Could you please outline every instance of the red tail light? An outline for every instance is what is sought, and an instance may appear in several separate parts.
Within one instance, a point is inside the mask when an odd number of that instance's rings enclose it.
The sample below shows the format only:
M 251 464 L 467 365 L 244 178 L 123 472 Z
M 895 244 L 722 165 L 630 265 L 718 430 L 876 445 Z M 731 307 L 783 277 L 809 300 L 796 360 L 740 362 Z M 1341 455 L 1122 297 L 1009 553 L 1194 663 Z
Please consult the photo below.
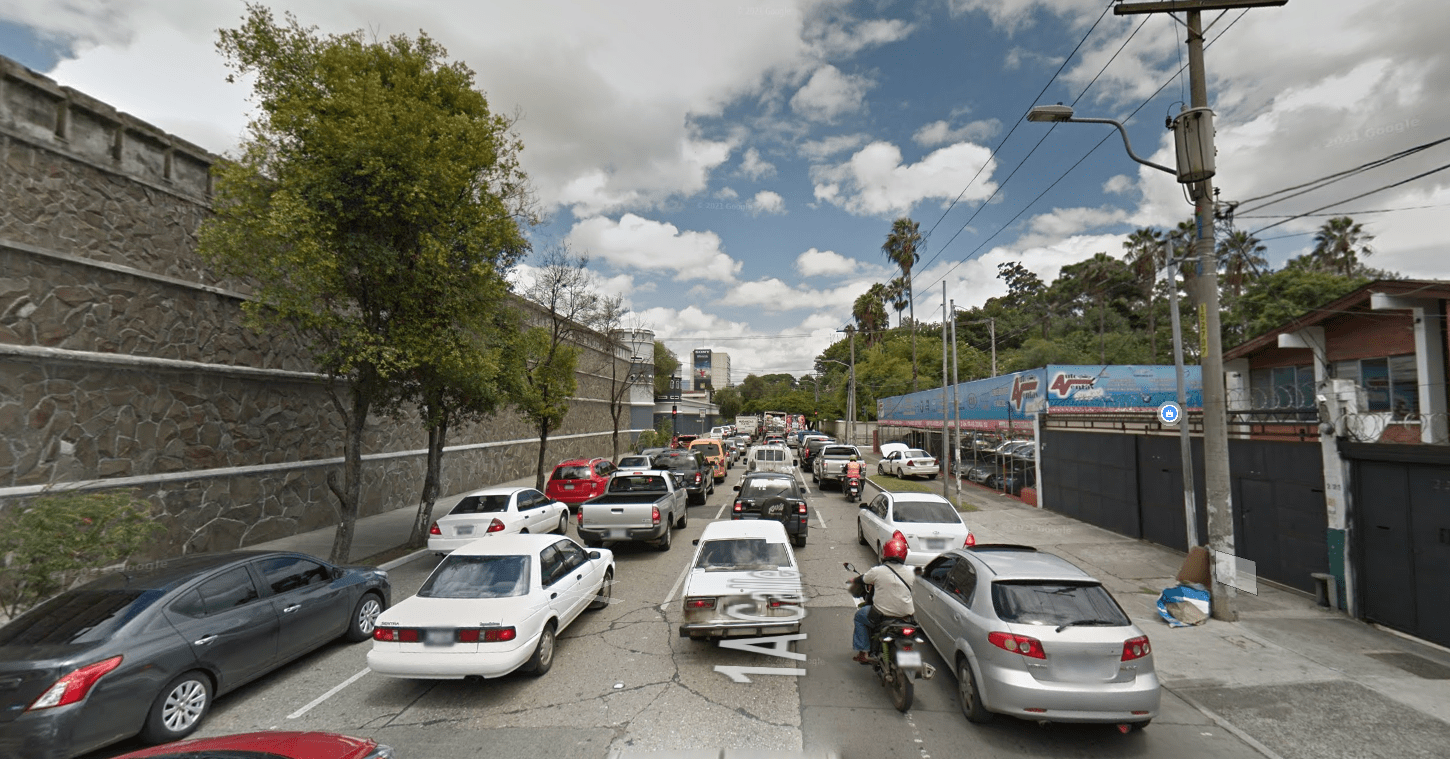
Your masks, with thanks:
M 969 533 L 964 542 L 964 547 L 971 547 L 976 546 L 977 542 L 973 534 Z
M 914 461 L 912 460 L 908 460 L 906 461 L 905 462 L 905 466 L 909 467 L 914 465 Z
M 805 502 L 798 503 L 798 513 L 803 515 L 807 513 L 807 506 Z
M 501 532 L 506 528 L 503 522 L 496 518 L 494 518 L 489 525 L 486 532 L 488 533 Z
M 716 598 L 690 598 L 685 600 L 685 610 L 697 609 L 712 610 L 716 607 Z
M 121 664 L 123 657 L 119 655 L 80 668 L 60 678 L 26 709 L 32 711 L 62 706 L 81 701 L 88 695 L 89 691 L 102 677 L 115 669 Z
M 893 533 L 891 540 L 899 540 L 903 542 L 907 542 L 906 536 L 900 531 L 898 530 Z
M 769 602 L 769 608 L 779 608 L 789 606 L 799 606 L 799 603 L 790 600 L 773 598 Z
M 1034 638 L 1003 632 L 990 632 L 988 638 L 991 644 L 1010 652 L 1019 654 L 1030 658 L 1045 659 L 1045 653 L 1040 642 Z
M 733 511 L 739 513 L 737 512 L 742 512 L 743 508 L 741 501 L 736 501 L 733 506 Z
M 582 527 L 584 523 L 584 513 L 581 507 L 577 513 L 577 524 Z
M 917 630 L 912 627 L 904 627 L 900 629 L 903 636 L 913 636 Z
M 652 507 L 652 520 L 654 524 L 659 524 L 661 520 L 661 515 L 658 507 Z
M 438 523 L 434 522 L 431 527 L 429 531 L 431 535 L 442 535 L 442 533 Z
M 419 630 L 414 628 L 387 628 L 379 627 L 375 628 L 373 638 L 378 641 L 393 642 L 418 642 L 419 638 Z
M 1148 655 L 1152 652 L 1149 640 L 1146 636 L 1141 636 L 1124 642 L 1121 661 L 1131 661 Z
M 502 628 L 474 628 L 458 630 L 457 641 L 463 643 L 477 643 L 506 642 L 516 639 L 516 629 L 512 627 Z

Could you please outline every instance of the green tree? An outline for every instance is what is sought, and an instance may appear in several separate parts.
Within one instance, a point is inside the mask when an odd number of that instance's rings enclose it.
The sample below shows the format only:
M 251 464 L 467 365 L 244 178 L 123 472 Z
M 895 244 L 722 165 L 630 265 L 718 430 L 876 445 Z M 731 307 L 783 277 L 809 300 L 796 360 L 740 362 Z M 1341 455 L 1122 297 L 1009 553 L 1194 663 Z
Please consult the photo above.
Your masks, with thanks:
M 864 343 L 868 345 L 878 342 L 887 326 L 888 318 L 885 306 L 886 286 L 876 282 L 864 293 L 856 299 L 853 305 L 853 316 L 856 328 L 864 333 Z
M 900 269 L 905 283 L 905 297 L 909 306 L 912 323 L 912 364 L 913 392 L 917 383 L 916 342 L 917 325 L 914 315 L 914 290 L 912 282 L 912 272 L 914 267 L 920 260 L 920 249 L 924 240 L 919 231 L 919 224 L 908 217 L 903 217 L 895 220 L 882 248 L 886 257 Z
M 1157 275 L 1163 259 L 1163 234 L 1154 228 L 1140 228 L 1132 233 L 1123 245 L 1126 251 L 1125 258 L 1144 300 L 1147 304 L 1150 351 L 1150 363 L 1156 363 L 1157 347 L 1156 311 L 1154 297 Z
M 1245 339 L 1278 327 L 1314 308 L 1339 298 L 1372 281 L 1369 277 L 1347 277 L 1317 268 L 1317 261 L 1289 261 L 1283 270 L 1264 274 L 1251 283 L 1236 304 L 1231 317 L 1234 321 L 1245 325 Z
M 655 340 L 653 351 L 654 375 L 654 390 L 656 397 L 663 397 L 668 395 L 671 389 L 674 375 L 680 366 L 680 360 L 663 342 Z
M 728 387 L 714 392 L 714 401 L 719 408 L 721 417 L 728 423 L 733 423 L 735 417 L 741 413 L 743 402 L 739 389 L 732 387 Z
M 1346 216 L 1331 218 L 1316 232 L 1312 256 L 1314 262 L 1327 271 L 1337 272 L 1340 276 L 1349 277 L 1361 273 L 1362 259 L 1370 256 L 1373 252 L 1369 244 L 1375 238 L 1363 230 L 1363 225 Z
M 238 159 L 216 166 L 214 214 L 201 228 L 199 252 L 222 271 L 251 281 L 255 298 L 243 305 L 249 325 L 260 330 L 292 328 L 306 340 L 318 369 L 329 377 L 328 392 L 345 426 L 343 480 L 330 473 L 327 484 L 339 502 L 339 523 L 330 558 L 347 562 L 361 495 L 363 431 L 370 411 L 397 398 L 407 377 L 430 355 L 438 355 L 439 330 L 433 307 L 455 303 L 461 280 L 492 279 L 529 246 L 518 225 L 529 220 L 526 180 L 516 161 L 521 146 L 506 120 L 492 113 L 467 67 L 446 61 L 446 50 L 425 35 L 368 42 L 362 32 L 322 37 L 290 16 L 280 26 L 264 6 L 249 5 L 241 27 L 220 32 L 218 47 L 236 76 L 252 77 L 257 116 L 249 123 Z

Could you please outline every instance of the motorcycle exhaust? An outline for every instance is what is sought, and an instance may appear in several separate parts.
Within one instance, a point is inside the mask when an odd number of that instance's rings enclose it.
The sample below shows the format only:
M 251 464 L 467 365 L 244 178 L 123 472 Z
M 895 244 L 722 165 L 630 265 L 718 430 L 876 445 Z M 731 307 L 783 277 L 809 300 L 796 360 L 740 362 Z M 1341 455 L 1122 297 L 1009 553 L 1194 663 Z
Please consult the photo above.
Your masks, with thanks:
M 920 670 L 917 673 L 916 679 L 923 680 L 929 680 L 933 678 L 936 673 L 936 668 L 929 664 L 923 663 Z

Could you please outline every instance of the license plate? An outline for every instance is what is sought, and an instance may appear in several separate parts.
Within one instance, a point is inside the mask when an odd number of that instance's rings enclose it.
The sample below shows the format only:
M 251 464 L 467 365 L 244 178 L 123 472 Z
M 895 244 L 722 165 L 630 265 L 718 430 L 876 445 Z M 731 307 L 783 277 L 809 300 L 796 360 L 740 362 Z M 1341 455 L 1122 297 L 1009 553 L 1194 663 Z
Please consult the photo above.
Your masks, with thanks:
M 613 529 L 608 532 L 611 539 L 624 539 L 628 537 L 628 530 L 624 529 Z
M 474 529 L 472 525 L 465 525 L 455 527 L 455 535 L 461 536 L 472 535 Z
M 575 489 L 575 485 L 573 484 L 564 484 L 563 486 L 565 490 L 573 490 Z
M 922 658 L 920 653 L 915 651 L 898 651 L 895 655 L 897 665 L 904 669 L 919 669 L 922 665 Z
M 924 539 L 924 544 L 927 549 L 936 550 L 940 550 L 945 548 L 946 539 Z
M 453 629 L 430 629 L 425 631 L 424 638 L 424 644 L 427 646 L 448 646 L 454 643 L 455 635 Z

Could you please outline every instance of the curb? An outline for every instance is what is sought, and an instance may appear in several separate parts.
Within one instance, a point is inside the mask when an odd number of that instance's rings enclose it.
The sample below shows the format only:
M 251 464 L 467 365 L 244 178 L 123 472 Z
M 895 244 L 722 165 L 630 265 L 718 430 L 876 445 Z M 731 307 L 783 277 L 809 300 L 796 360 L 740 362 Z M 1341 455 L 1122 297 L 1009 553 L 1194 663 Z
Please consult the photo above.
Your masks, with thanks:
M 420 558 L 429 553 L 429 549 L 424 548 L 407 555 L 379 565 L 379 569 L 386 571 L 390 571 L 407 564 Z

